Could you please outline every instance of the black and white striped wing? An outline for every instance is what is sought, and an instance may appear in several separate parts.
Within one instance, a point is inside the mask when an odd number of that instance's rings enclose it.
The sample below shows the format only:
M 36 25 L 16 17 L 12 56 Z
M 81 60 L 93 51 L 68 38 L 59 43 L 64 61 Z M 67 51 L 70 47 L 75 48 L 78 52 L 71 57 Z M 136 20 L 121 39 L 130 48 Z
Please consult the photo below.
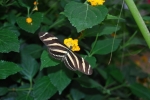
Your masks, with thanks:
M 56 59 L 63 61 L 65 63 L 66 67 L 70 69 L 76 71 L 74 70 L 78 70 L 88 75 L 91 75 L 92 74 L 92 70 L 90 65 L 81 57 L 73 52 L 59 41 L 57 37 L 53 36 L 53 35 L 48 33 L 48 32 L 43 33 L 42 31 L 40 34 L 39 32 L 39 36 L 41 40 L 48 48 L 48 50 L 51 56 Z

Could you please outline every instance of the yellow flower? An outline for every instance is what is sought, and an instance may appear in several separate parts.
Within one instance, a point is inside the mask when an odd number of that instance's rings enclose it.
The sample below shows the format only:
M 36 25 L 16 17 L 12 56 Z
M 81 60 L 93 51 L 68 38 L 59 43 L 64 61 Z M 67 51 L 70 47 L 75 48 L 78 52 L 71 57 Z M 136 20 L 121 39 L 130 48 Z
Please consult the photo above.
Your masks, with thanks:
M 64 40 L 64 44 L 73 51 L 79 51 L 80 49 L 80 47 L 78 45 L 78 39 L 74 39 L 74 40 L 71 38 L 66 39 Z
M 90 2 L 92 6 L 100 5 L 104 5 L 102 4 L 106 1 L 104 0 L 88 0 L 86 1 Z
M 38 7 L 37 6 L 39 3 L 36 1 L 34 1 L 33 5 L 34 3 L 34 7 L 32 11 L 38 11 Z
M 35 6 L 39 4 L 38 3 L 37 1 L 33 1 L 35 2 L 33 3 Z
M 26 21 L 27 23 L 32 24 L 32 18 L 28 17 L 27 16 Z

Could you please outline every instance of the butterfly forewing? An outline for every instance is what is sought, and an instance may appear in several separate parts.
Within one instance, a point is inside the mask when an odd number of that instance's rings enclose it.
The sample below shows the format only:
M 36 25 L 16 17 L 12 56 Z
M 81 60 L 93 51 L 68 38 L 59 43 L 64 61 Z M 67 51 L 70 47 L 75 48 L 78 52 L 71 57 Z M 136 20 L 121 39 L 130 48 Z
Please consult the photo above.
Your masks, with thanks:
M 92 74 L 92 70 L 90 65 L 81 57 L 73 52 L 59 41 L 57 37 L 53 36 L 53 35 L 48 33 L 48 32 L 43 33 L 42 31 L 40 34 L 39 32 L 39 36 L 42 42 L 48 47 L 48 52 L 49 50 L 50 55 L 56 59 L 63 61 L 67 68 L 68 68 L 72 70 L 78 70 L 88 75 L 91 75 Z
M 56 59 L 62 60 L 64 57 L 64 55 L 68 52 L 66 50 L 67 48 L 59 42 L 57 37 L 55 37 L 51 34 L 48 34 L 48 32 L 44 33 L 43 32 L 39 33 L 39 36 L 42 42 L 48 47 L 48 52 L 49 50 L 50 55 Z

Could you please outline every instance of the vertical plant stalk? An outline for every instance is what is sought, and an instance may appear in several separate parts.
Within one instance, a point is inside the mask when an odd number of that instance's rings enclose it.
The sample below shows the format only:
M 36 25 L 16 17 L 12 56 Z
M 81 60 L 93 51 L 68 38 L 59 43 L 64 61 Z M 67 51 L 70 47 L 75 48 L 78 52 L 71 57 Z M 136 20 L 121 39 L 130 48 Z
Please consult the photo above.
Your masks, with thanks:
M 148 29 L 147 28 L 147 27 L 144 22 L 135 4 L 133 0 L 125 0 L 125 4 L 126 3 L 134 18 L 143 36 L 145 40 L 148 45 L 149 49 L 150 47 L 150 34 Z

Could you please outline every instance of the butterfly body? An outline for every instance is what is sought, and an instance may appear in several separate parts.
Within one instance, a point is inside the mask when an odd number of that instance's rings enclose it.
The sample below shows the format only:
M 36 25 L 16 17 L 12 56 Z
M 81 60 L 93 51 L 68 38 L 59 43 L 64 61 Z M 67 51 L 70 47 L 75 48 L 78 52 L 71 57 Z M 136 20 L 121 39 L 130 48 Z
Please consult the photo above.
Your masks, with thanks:
M 89 64 L 81 57 L 75 53 L 71 51 L 71 49 L 67 47 L 58 40 L 58 38 L 53 35 L 48 33 L 48 32 L 43 32 L 39 33 L 39 36 L 41 40 L 48 48 L 49 53 L 53 58 L 63 61 L 67 68 L 69 68 L 71 70 L 76 71 L 74 70 L 79 70 L 81 72 L 85 74 L 90 75 L 92 74 L 92 69 L 90 65 L 91 64 Z

